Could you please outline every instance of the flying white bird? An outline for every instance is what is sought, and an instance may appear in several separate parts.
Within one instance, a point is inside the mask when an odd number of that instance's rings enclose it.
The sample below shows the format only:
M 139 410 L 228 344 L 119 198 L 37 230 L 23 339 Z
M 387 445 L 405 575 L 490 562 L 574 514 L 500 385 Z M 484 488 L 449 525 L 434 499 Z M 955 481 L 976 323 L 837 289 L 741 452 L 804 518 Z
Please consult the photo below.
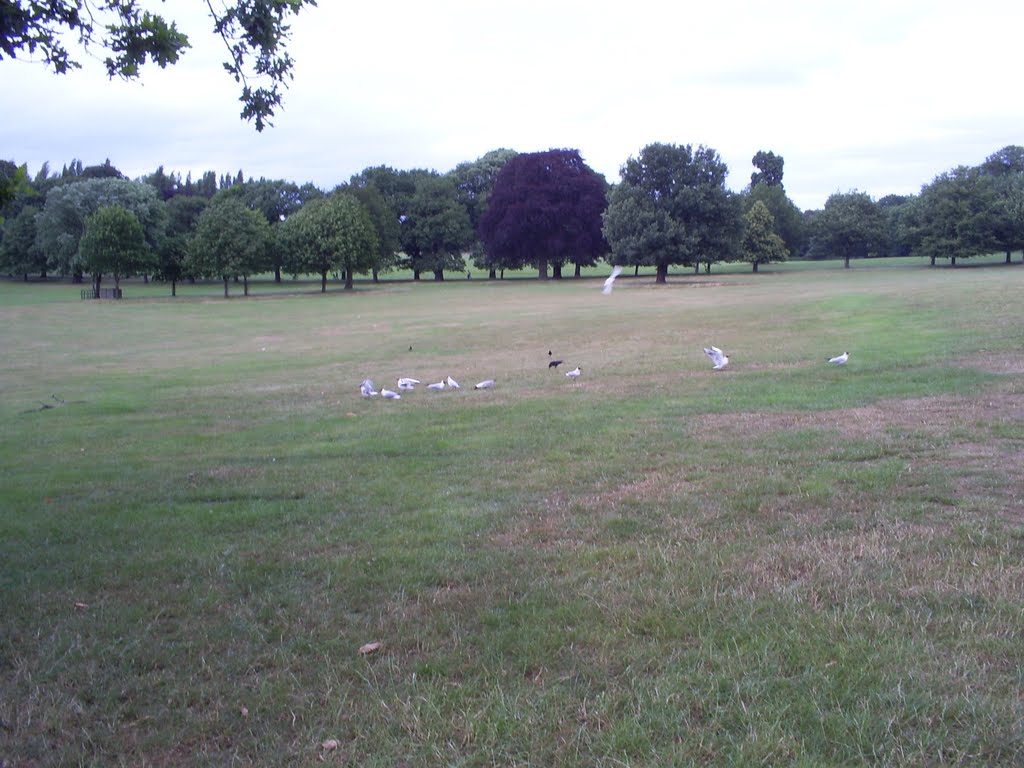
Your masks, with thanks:
M 369 397 L 378 395 L 379 393 L 375 390 L 373 380 L 367 379 L 361 383 L 360 388 L 361 395 L 364 397 Z
M 616 265 L 611 274 L 604 282 L 602 292 L 605 295 L 609 295 L 612 291 L 614 282 L 623 270 L 622 266 Z
M 382 389 L 380 393 L 381 396 L 387 399 L 401 399 L 401 395 L 394 391 L 386 389 Z
M 578 365 L 574 370 L 568 371 L 565 375 L 569 378 L 575 381 L 581 374 L 581 369 Z
M 459 389 L 460 385 L 449 375 L 447 378 L 447 386 L 454 389 Z
M 421 383 L 420 381 L 413 378 L 407 377 L 402 377 L 397 380 L 397 384 L 400 389 L 405 389 L 412 390 L 416 385 Z
M 492 387 L 495 383 L 493 379 L 488 379 L 477 383 L 474 387 L 474 389 L 488 389 Z
M 829 359 L 828 362 L 838 365 L 842 365 L 846 363 L 849 358 L 849 352 L 845 352 L 840 355 Z
M 444 390 L 446 385 L 444 381 L 433 383 L 427 385 L 427 388 L 432 390 L 439 391 Z
M 704 352 L 709 358 L 713 364 L 713 370 L 722 370 L 729 364 L 729 358 L 722 350 L 714 346 L 708 348 L 704 348 Z

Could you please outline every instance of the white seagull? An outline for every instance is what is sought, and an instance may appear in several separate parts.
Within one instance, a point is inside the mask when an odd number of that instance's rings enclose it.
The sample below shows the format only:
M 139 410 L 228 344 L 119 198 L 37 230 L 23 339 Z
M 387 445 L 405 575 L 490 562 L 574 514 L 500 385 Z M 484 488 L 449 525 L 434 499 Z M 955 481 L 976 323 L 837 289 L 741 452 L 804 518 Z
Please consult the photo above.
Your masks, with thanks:
M 844 351 L 841 355 L 834 357 L 830 358 L 827 362 L 838 365 L 843 365 L 848 361 L 849 357 L 849 353 Z
M 493 379 L 488 379 L 477 383 L 474 387 L 474 389 L 488 389 L 492 387 L 495 383 Z
M 605 295 L 609 295 L 612 291 L 614 282 L 623 270 L 622 266 L 616 265 L 611 274 L 604 282 L 602 292 Z
M 397 380 L 397 385 L 400 390 L 412 390 L 416 385 L 421 383 L 420 381 L 409 377 L 402 377 Z
M 447 386 L 454 389 L 459 389 L 460 385 L 449 375 L 447 378 Z
M 708 348 L 704 348 L 704 352 L 709 358 L 713 364 L 713 370 L 722 370 L 729 364 L 729 357 L 720 349 L 714 346 Z
M 361 395 L 364 397 L 369 397 L 378 395 L 379 393 L 375 390 L 373 380 L 367 379 L 361 383 L 360 388 Z
M 383 398 L 390 399 L 401 399 L 401 395 L 394 391 L 386 389 L 382 389 L 380 394 Z
M 433 383 L 427 385 L 427 388 L 432 390 L 439 391 L 444 390 L 446 385 L 444 381 Z
M 581 374 L 581 369 L 578 365 L 574 370 L 568 371 L 565 375 L 569 378 L 575 381 Z

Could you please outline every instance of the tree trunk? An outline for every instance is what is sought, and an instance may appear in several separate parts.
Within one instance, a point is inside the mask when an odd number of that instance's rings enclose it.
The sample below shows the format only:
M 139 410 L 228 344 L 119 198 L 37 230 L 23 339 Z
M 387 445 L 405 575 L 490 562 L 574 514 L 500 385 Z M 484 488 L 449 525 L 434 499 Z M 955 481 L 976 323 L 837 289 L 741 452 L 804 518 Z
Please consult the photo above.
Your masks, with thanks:
M 439 282 L 444 280 L 443 269 L 433 269 L 434 280 Z
M 93 278 L 93 286 L 94 294 L 98 299 L 102 277 L 102 273 L 97 273 Z
M 956 265 L 956 256 L 951 256 L 950 259 L 950 265 L 953 267 L 957 266 Z
M 844 256 L 844 268 L 849 270 L 850 266 L 850 259 L 847 255 L 845 258 Z
M 23 276 L 23 281 L 27 283 L 29 280 L 28 275 L 26 272 Z
M 562 265 L 559 263 L 555 263 L 557 264 L 552 265 L 552 275 L 553 279 L 558 280 L 562 280 Z
M 581 267 L 579 263 L 575 263 L 574 277 L 576 278 L 580 278 L 581 276 Z
M 176 279 L 172 279 L 172 297 L 176 297 Z
M 503 267 L 500 271 L 500 279 L 504 280 L 504 269 Z
M 710 260 L 705 262 L 705 272 L 706 274 L 710 274 L 712 264 Z
M 420 279 L 420 270 L 418 269 L 414 269 L 413 272 L 413 277 L 414 281 L 419 281 Z
M 144 284 L 147 284 L 147 286 L 149 282 L 149 278 L 148 273 L 147 275 L 143 275 L 144 280 Z
M 752 264 L 753 270 L 751 270 L 755 273 L 757 273 L 758 272 L 759 262 L 755 260 Z
M 934 267 L 935 265 L 936 258 L 933 254 L 930 258 L 930 266 Z
M 659 263 L 657 266 L 656 277 L 656 284 L 665 284 L 667 281 L 668 264 Z
M 327 269 L 322 269 L 321 274 L 321 292 L 326 294 L 327 280 Z
M 119 274 L 115 274 L 114 278 L 115 280 L 115 289 L 119 289 L 119 282 L 120 278 Z
M 344 289 L 347 290 L 353 290 L 353 271 L 350 269 L 346 269 L 344 273 L 345 280 Z
M 639 264 L 635 265 L 634 277 L 638 277 L 639 271 Z
M 699 274 L 700 265 L 700 261 L 698 260 L 697 260 L 694 265 L 694 275 Z
M 538 279 L 543 280 L 547 280 L 549 276 L 548 273 L 548 264 L 547 260 L 542 260 L 538 262 Z
M 226 300 L 229 296 L 229 275 L 223 275 L 224 291 L 224 297 Z
M 1011 262 L 1011 251 L 1007 249 L 1006 256 L 1006 264 L 1010 264 Z
M 249 294 L 248 290 L 248 286 L 247 275 L 243 275 L 244 296 L 246 296 L 246 298 Z
M 279 284 L 282 282 L 281 273 L 281 269 L 280 265 L 275 265 L 275 283 Z
M 489 269 L 488 279 L 493 280 L 497 279 L 497 270 L 493 267 Z
M 376 267 L 372 269 L 372 282 L 374 283 L 378 283 L 379 281 L 379 271 Z

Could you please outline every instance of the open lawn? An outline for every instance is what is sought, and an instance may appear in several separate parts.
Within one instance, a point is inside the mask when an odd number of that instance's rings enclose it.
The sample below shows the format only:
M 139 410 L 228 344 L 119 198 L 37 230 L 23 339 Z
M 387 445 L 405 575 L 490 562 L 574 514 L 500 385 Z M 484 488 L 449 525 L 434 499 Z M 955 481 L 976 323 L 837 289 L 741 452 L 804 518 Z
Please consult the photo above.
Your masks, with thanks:
M 356 291 L 223 300 L 207 285 L 207 296 L 82 303 L 77 286 L 0 283 L 0 722 L 0 766 L 315 766 L 1022 765 L 1024 753 L 1024 266 L 864 268 L 801 267 L 672 276 L 667 287 L 626 275 L 603 297 L 598 279 L 362 283 Z M 392 388 L 398 375 L 434 382 L 449 374 L 463 384 L 460 391 L 407 393 L 399 402 L 359 396 L 362 378 Z M 727 351 L 731 366 L 714 373 L 700 349 L 712 343 Z M 584 373 L 575 384 L 562 374 L 578 364 Z M 485 377 L 497 380 L 493 390 L 471 390 Z M 824 361 L 849 350 L 844 368 Z M 548 350 L 566 363 L 549 371 Z

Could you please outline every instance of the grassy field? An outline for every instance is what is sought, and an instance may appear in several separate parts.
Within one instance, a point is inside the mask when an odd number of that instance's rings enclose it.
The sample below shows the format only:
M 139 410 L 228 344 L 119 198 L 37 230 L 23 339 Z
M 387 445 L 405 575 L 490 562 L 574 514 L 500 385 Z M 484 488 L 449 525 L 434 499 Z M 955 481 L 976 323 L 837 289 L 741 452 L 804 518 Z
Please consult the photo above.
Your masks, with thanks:
M 355 292 L 218 300 L 216 286 L 179 300 L 135 298 L 151 287 L 130 285 L 122 302 L 82 302 L 74 285 L 0 283 L 0 361 L 0 766 L 314 766 L 1021 765 L 1024 760 L 1024 340 L 1021 326 L 1024 267 L 988 266 L 942 269 L 879 262 L 847 270 L 806 266 L 674 275 L 660 288 L 650 276 L 622 280 L 604 297 L 596 280 L 360 284 Z M 449 375 L 463 383 L 459 392 L 413 391 L 397 402 L 358 396 L 363 377 L 391 386 L 399 375 L 434 381 Z M 712 343 L 731 354 L 730 368 L 715 374 L 700 349 Z M 846 349 L 852 354 L 845 368 L 823 362 Z M 575 384 L 562 373 L 577 364 L 584 373 Z M 493 390 L 471 390 L 484 377 L 497 380 Z M 549 371 L 549 350 L 566 364 Z

